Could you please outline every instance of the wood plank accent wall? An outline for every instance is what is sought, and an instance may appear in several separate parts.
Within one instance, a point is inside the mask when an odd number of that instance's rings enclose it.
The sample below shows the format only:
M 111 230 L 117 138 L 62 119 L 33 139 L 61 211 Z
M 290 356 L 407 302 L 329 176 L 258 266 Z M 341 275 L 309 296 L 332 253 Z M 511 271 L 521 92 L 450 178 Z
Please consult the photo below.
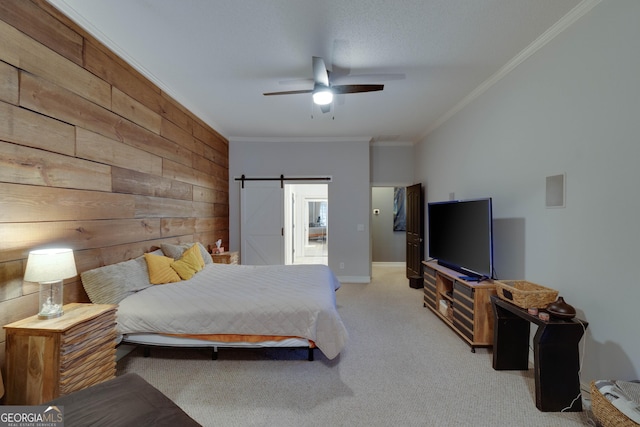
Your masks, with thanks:
M 199 241 L 207 245 L 221 238 L 228 248 L 228 141 L 183 107 L 44 0 L 11 0 L 0 2 L 0 326 L 38 313 L 38 285 L 22 281 L 29 250 L 60 245 L 73 248 L 79 272 L 137 257 L 164 242 L 173 243 Z M 89 302 L 77 276 L 64 282 L 64 302 Z M 0 329 L 0 365 L 4 371 L 5 333 Z

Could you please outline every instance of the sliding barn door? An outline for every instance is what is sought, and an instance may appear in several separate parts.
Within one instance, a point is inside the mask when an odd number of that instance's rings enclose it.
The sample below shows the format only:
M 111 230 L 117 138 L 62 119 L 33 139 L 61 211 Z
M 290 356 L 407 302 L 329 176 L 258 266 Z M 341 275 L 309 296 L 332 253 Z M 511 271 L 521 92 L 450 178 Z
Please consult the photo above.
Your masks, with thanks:
M 248 265 L 284 265 L 284 190 L 281 186 L 281 181 L 245 181 L 241 193 L 241 264 Z

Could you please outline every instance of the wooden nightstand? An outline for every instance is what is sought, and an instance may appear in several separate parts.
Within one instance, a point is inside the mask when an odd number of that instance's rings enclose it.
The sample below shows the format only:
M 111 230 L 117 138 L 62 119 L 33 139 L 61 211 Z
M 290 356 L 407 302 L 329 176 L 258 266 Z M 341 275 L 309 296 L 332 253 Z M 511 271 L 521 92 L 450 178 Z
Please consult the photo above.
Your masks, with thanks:
M 71 303 L 64 306 L 64 315 L 55 319 L 40 320 L 36 315 L 4 326 L 6 333 L 6 405 L 36 405 L 115 377 L 116 367 L 116 305 Z
M 236 265 L 239 264 L 239 253 L 236 251 L 232 252 L 224 252 L 217 254 L 211 254 L 212 259 L 214 263 L 232 264 Z

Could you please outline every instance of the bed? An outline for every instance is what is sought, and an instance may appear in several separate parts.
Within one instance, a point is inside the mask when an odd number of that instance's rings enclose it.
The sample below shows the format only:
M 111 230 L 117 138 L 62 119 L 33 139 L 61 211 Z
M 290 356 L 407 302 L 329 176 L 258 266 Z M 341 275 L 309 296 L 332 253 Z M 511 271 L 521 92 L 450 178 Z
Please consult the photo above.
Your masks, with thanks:
M 214 264 L 201 244 L 184 245 L 163 245 L 161 249 L 136 259 L 91 270 L 81 273 L 82 283 L 92 302 L 118 304 L 117 326 L 122 342 L 148 346 L 208 347 L 213 349 L 215 359 L 219 348 L 236 347 L 307 347 L 309 360 L 313 360 L 313 349 L 318 348 L 329 359 L 335 358 L 345 346 L 348 334 L 337 311 L 335 295 L 340 285 L 332 271 L 325 265 L 255 266 Z M 204 266 L 190 278 L 164 284 L 151 284 L 150 255 L 183 260 L 189 250 L 199 252 Z

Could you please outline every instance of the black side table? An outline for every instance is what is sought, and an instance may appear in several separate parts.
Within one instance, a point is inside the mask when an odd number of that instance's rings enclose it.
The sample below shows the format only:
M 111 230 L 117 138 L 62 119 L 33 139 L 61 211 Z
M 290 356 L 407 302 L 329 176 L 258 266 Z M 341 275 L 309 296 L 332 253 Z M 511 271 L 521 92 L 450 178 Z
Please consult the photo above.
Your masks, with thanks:
M 526 310 L 492 295 L 491 300 L 494 316 L 493 368 L 497 370 L 528 370 L 530 323 L 537 324 L 538 328 L 533 340 L 536 401 L 536 407 L 543 412 L 557 412 L 567 408 L 566 411 L 577 412 L 582 411 L 582 400 L 576 398 L 580 393 L 579 373 L 580 367 L 578 344 L 588 326 L 587 322 L 577 319 L 564 320 L 552 318 L 548 322 L 529 314 Z

